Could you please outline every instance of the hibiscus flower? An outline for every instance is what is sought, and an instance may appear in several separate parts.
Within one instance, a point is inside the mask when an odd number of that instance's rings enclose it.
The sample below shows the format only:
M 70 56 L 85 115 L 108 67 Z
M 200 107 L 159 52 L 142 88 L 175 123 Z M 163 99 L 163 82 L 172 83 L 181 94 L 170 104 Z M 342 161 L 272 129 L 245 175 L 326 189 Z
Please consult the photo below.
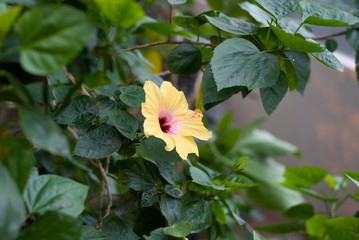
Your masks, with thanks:
M 153 81 L 146 81 L 144 85 L 145 97 L 145 101 L 142 105 L 142 113 L 145 118 L 144 125 L 144 133 L 146 137 L 154 136 L 154 137 L 162 139 L 166 144 L 165 148 L 168 152 L 175 148 L 177 152 L 182 159 L 187 159 L 189 153 L 195 153 L 198 157 L 198 148 L 193 137 L 203 140 L 207 140 L 211 137 L 212 133 L 204 127 L 202 120 L 203 115 L 200 110 L 197 109 L 193 111 L 188 109 L 188 104 L 183 92 L 178 90 L 169 82 L 163 82 L 160 88 Z

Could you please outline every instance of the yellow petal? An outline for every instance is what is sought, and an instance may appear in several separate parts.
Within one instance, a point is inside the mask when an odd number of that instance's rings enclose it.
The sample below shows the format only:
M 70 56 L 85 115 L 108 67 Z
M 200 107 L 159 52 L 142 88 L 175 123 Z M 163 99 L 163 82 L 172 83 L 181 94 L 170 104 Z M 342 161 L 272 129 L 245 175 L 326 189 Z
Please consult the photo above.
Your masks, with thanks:
M 159 124 L 158 119 L 159 118 L 149 117 L 151 118 L 146 118 L 144 122 L 144 133 L 146 137 L 158 135 L 160 131 L 161 133 L 162 131 Z
M 148 117 L 154 116 L 158 116 L 158 114 L 162 105 L 163 101 L 163 96 L 159 88 L 154 82 L 150 81 L 146 81 L 144 85 L 145 97 L 145 102 L 141 104 L 141 109 L 143 116 Z
M 174 136 L 171 136 L 174 140 L 175 141 L 176 151 L 182 159 L 187 159 L 189 153 L 195 153 L 198 157 L 198 149 L 196 144 L 193 138 L 191 137 L 184 137 L 176 135 L 172 135 Z
M 212 132 L 206 129 L 203 124 L 202 119 L 202 117 L 199 117 L 195 118 L 189 118 L 181 121 L 177 123 L 177 127 L 176 132 L 177 135 L 186 136 L 192 136 L 199 139 L 203 140 L 207 140 L 212 136 Z M 193 111 L 188 111 L 190 116 L 192 113 L 193 115 Z
M 188 104 L 184 94 L 182 91 L 178 91 L 170 82 L 163 82 L 161 86 L 161 91 L 163 95 L 163 102 L 164 110 L 170 112 L 175 116 L 184 116 L 187 112 L 188 108 Z

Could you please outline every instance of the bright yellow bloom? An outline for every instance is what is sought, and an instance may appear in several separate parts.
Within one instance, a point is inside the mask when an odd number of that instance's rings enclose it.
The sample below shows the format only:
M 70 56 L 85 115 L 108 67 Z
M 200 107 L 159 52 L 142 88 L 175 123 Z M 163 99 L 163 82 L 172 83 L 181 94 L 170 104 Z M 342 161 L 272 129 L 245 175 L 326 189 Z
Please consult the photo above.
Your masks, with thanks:
M 183 92 L 178 90 L 169 82 L 163 82 L 160 89 L 156 84 L 151 81 L 146 81 L 144 85 L 144 89 L 146 97 L 145 101 L 142 105 L 142 113 L 145 118 L 144 125 L 144 132 L 147 137 L 153 136 L 161 139 L 165 141 L 166 145 L 165 149 L 169 151 L 173 150 L 175 147 L 177 152 L 182 159 L 187 159 L 188 153 L 195 153 L 198 157 L 198 148 L 193 138 L 194 137 L 203 140 L 207 140 L 211 137 L 212 133 L 205 128 L 202 121 L 203 114 L 198 110 L 193 111 L 188 109 L 188 104 Z

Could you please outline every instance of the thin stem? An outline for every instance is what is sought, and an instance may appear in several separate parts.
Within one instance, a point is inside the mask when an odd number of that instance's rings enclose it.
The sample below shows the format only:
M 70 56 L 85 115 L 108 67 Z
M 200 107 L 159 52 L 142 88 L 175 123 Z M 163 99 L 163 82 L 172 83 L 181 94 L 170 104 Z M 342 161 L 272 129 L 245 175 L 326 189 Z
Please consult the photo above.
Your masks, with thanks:
M 108 169 L 109 162 L 109 158 L 107 158 L 105 168 L 102 165 L 100 160 L 96 160 L 98 168 L 100 171 L 102 178 L 101 198 L 102 200 L 102 191 L 103 187 L 105 187 L 107 191 L 107 195 L 108 199 L 107 204 L 106 211 L 104 216 L 102 216 L 102 210 L 101 213 L 98 217 L 97 228 L 99 228 L 102 226 L 103 220 L 107 218 L 110 214 L 111 209 L 112 205 L 112 195 L 111 191 L 107 177 L 107 173 L 106 173 L 105 169 Z
M 302 22 L 295 31 L 294 34 L 296 34 L 302 26 L 304 23 Z
M 338 36 L 340 36 L 346 34 L 348 30 L 344 30 L 339 32 L 323 35 L 320 35 L 313 38 L 313 40 L 323 40 Z
M 216 47 L 217 45 L 215 44 L 202 42 L 194 41 L 159 41 L 157 42 L 153 42 L 140 45 L 123 49 L 123 51 L 130 51 L 147 48 L 155 46 L 162 45 L 179 44 L 186 43 L 194 45 L 201 45 L 205 46 Z

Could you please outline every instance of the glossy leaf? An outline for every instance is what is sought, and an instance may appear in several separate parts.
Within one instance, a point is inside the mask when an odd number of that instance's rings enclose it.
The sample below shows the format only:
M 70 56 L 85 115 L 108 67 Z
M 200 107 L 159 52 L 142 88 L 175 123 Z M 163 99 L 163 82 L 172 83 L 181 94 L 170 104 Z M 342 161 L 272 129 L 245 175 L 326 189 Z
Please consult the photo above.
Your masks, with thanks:
M 312 0 L 304 0 L 299 3 L 302 9 L 302 22 L 308 24 L 318 25 L 323 26 L 347 26 L 352 25 L 359 22 L 359 18 L 356 17 L 346 12 L 339 9 L 335 8 L 330 5 Z
M 297 82 L 297 90 L 303 95 L 306 86 L 309 79 L 311 67 L 310 69 L 310 59 L 308 55 L 308 54 L 300 52 L 292 51 L 289 50 L 284 52 L 285 56 L 287 56 L 294 68 L 296 76 Z
M 344 67 L 339 61 L 330 51 L 326 50 L 323 52 L 310 53 L 316 58 L 316 59 L 325 65 L 329 67 L 342 72 L 344 71 Z
M 183 43 L 173 48 L 168 57 L 166 63 L 167 68 L 172 72 L 178 74 L 184 74 L 184 75 L 196 73 L 200 68 L 202 65 L 202 56 L 200 51 L 196 46 L 189 44 Z
M 143 88 L 137 86 L 131 85 L 130 86 L 122 87 L 120 89 L 120 99 L 127 105 L 131 107 L 140 107 L 142 102 L 146 101 L 145 100 L 145 94 Z
M 248 12 L 256 21 L 265 25 L 268 25 L 268 21 L 269 23 L 273 17 L 270 14 L 263 10 L 259 7 L 258 6 L 247 1 L 245 1 L 240 3 L 239 2 L 240 7 Z
M 294 51 L 305 52 L 323 52 L 324 48 L 318 43 L 306 40 L 305 38 L 299 35 L 293 35 L 293 34 L 282 29 L 274 25 L 270 25 L 270 27 L 281 42 L 290 49 Z
M 299 6 L 298 2 L 295 0 L 255 0 L 258 4 L 270 14 L 272 15 L 278 19 L 291 13 L 295 11 Z
M 187 236 L 191 231 L 192 226 L 191 222 L 187 221 L 181 221 L 183 222 L 179 222 L 163 229 L 163 232 L 167 235 L 172 236 L 178 238 L 183 238 Z
M 141 7 L 136 1 L 132 0 L 112 0 L 108 1 L 96 0 L 95 1 L 103 15 L 107 18 L 114 24 L 120 27 L 124 28 L 128 28 L 135 24 L 136 22 L 144 17 L 144 12 Z
M 80 136 L 75 145 L 74 154 L 81 157 L 94 159 L 101 158 L 105 157 L 113 153 L 121 146 L 122 142 L 120 134 L 112 127 L 106 124 L 102 124 L 102 125 L 91 127 L 84 135 Z
M 272 86 L 260 89 L 260 94 L 263 106 L 265 110 L 268 115 L 272 114 L 284 97 L 286 93 L 288 88 L 288 84 L 287 79 L 284 74 L 281 74 L 277 82 Z
M 138 130 L 139 125 L 137 119 L 132 115 L 126 111 L 118 110 L 111 110 L 107 112 L 110 121 L 122 135 L 130 139 L 134 139 L 136 131 Z
M 78 217 L 84 209 L 84 203 L 87 195 L 88 187 L 82 184 L 76 182 L 72 180 L 62 177 L 54 175 L 42 175 L 38 177 L 31 179 L 28 183 L 24 191 L 24 198 L 30 213 L 38 213 L 43 214 L 47 211 L 58 211 L 74 217 Z
M 169 196 L 164 195 L 161 197 L 160 206 L 161 212 L 166 218 L 170 225 L 175 223 L 179 220 L 181 212 L 181 203 L 179 199 L 173 198 Z
M 142 192 L 141 199 L 141 206 L 144 207 L 149 207 L 153 205 L 157 202 L 159 201 L 159 199 L 157 193 L 157 189 L 155 188 L 153 189 L 152 189 Z
M 220 29 L 221 30 L 238 35 L 248 35 L 257 30 L 258 29 L 257 25 L 250 23 L 244 21 L 240 19 L 227 16 L 225 14 L 221 14 L 217 17 L 214 17 L 206 16 L 207 20 L 213 25 Z
M 82 49 L 92 29 L 92 27 L 87 17 L 83 12 L 71 7 L 67 5 L 52 5 L 48 4 L 35 7 L 22 15 L 18 21 L 15 30 L 20 39 L 20 63 L 25 70 L 33 74 L 41 75 L 53 72 L 59 69 L 64 65 L 68 64 Z
M 232 38 L 223 42 L 215 49 L 211 64 L 218 91 L 222 89 L 237 86 L 244 86 L 251 90 L 255 88 L 261 88 L 273 85 L 277 80 L 279 76 L 280 70 L 278 58 L 273 54 L 260 52 L 254 44 L 244 39 Z
M 2 239 L 7 240 L 15 239 L 19 234 L 22 225 L 26 218 L 26 211 L 24 203 L 16 184 L 7 170 L 4 166 L 0 164 L 0 180 L 1 184 L 0 193 L 0 230 Z
M 69 156 L 69 146 L 67 140 L 65 136 L 61 130 L 51 118 L 39 110 L 28 107 L 19 107 L 20 121 L 20 125 L 25 134 L 30 141 L 34 146 L 48 151 L 56 155 Z
M 166 184 L 164 189 L 166 193 L 172 197 L 176 198 L 180 198 L 182 197 L 182 193 L 181 191 L 176 185 Z
M 53 211 L 49 211 L 44 214 L 39 220 L 34 223 L 23 232 L 18 240 L 37 240 L 41 239 L 64 240 L 79 240 L 81 232 L 78 230 L 81 229 L 82 222 L 77 219 L 66 214 L 61 214 L 63 213 Z

